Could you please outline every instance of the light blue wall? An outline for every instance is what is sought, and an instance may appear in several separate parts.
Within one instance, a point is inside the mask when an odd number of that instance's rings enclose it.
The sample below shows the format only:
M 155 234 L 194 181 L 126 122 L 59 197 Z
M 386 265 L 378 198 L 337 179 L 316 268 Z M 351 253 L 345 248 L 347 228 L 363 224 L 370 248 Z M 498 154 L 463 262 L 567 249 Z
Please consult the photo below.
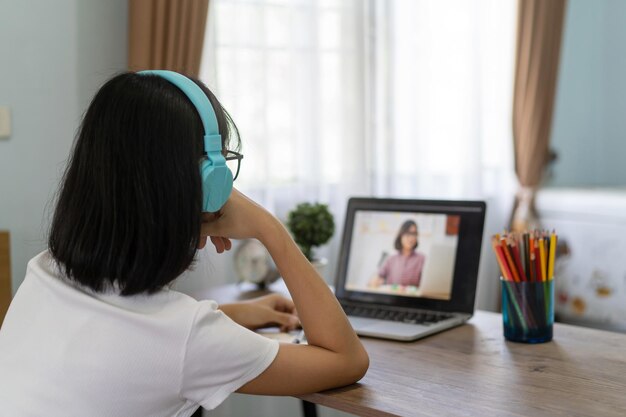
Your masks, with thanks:
M 569 0 L 566 17 L 552 134 L 552 146 L 560 156 L 553 168 L 548 184 L 552 186 L 626 186 L 626 170 L 623 160 L 626 154 L 626 1 L 618 0 Z
M 52 208 L 50 203 L 53 197 L 83 111 L 97 87 L 113 73 L 126 69 L 127 19 L 127 2 L 123 0 L 98 1 L 94 0 L 28 0 L 24 1 L 0 0 L 0 105 L 10 106 L 12 113 L 13 135 L 7 140 L 0 140 L 0 229 L 10 229 L 13 292 L 23 280 L 28 260 L 45 248 L 46 233 Z

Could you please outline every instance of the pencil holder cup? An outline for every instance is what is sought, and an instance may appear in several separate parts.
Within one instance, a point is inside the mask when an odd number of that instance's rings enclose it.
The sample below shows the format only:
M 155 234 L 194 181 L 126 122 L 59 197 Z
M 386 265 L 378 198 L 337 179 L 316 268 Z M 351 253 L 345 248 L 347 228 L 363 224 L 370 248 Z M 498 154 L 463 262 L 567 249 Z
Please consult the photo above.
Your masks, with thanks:
M 508 340 L 516 342 L 536 343 L 552 341 L 554 316 L 554 280 L 528 282 L 530 281 L 517 282 L 501 279 L 502 297 L 502 310 L 504 337 Z

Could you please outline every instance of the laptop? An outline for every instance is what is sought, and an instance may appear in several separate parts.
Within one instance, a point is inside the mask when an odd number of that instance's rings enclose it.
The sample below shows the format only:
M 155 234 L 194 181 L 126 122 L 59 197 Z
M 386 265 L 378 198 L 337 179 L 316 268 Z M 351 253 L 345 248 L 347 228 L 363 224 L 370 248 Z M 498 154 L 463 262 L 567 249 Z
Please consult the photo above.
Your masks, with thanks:
M 405 341 L 412 341 L 463 324 L 473 315 L 486 205 L 483 201 L 449 201 L 366 198 L 350 198 L 348 205 L 335 284 L 335 292 L 357 335 Z

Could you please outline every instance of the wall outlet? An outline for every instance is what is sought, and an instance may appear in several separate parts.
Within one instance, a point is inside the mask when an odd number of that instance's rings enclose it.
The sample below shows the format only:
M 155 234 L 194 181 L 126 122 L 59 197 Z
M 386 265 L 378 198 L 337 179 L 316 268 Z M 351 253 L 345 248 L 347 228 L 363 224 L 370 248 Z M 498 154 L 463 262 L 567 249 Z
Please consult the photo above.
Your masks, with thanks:
M 11 135 L 11 125 L 10 108 L 7 106 L 0 106 L 0 139 L 8 139 Z

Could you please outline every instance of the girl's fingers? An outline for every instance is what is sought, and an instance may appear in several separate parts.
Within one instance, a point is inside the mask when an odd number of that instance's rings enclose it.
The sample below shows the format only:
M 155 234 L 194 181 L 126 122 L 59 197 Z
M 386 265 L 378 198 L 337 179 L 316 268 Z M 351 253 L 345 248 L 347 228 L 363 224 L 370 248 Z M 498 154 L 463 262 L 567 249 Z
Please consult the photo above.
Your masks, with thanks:
M 226 251 L 231 249 L 232 248 L 232 244 L 230 240 L 230 239 L 217 236 L 210 236 L 210 240 L 214 245 L 218 253 L 223 253 L 226 249 Z
M 223 253 L 225 249 L 224 243 L 220 237 L 212 236 L 209 238 L 215 247 L 217 252 L 219 253 Z

